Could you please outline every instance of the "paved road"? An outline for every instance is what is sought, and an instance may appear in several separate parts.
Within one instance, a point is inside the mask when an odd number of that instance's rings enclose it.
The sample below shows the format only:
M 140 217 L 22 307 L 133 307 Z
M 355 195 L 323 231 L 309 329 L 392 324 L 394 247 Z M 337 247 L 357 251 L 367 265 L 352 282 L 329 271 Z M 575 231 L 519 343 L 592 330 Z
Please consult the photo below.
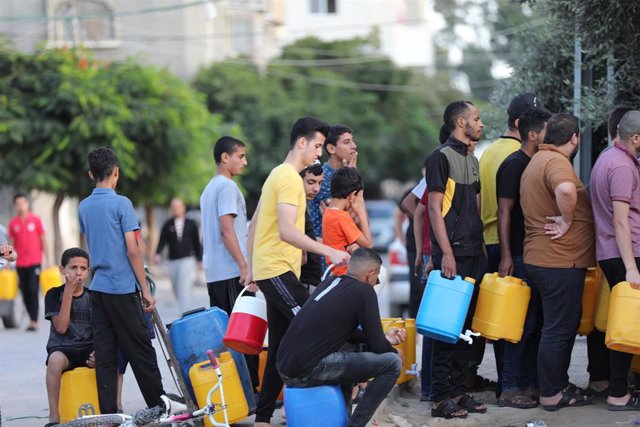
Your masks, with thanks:
M 49 322 L 42 320 L 41 328 L 36 332 L 24 332 L 26 317 L 23 326 L 17 330 L 0 330 L 0 407 L 2 414 L 0 425 L 8 427 L 28 427 L 45 425 L 48 409 L 45 386 L 45 347 L 48 336 Z M 524 426 L 530 419 L 544 419 L 549 426 L 564 425 L 592 426 L 597 425 L 630 425 L 639 414 L 629 413 L 611 413 L 601 404 L 589 407 L 565 409 L 555 414 L 549 414 L 539 409 L 522 411 L 494 406 L 495 400 L 489 392 L 481 396 L 490 404 L 488 415 L 474 415 L 462 422 L 434 420 L 430 418 L 428 404 L 419 402 L 417 397 L 404 394 L 396 401 L 388 402 L 384 411 L 376 416 L 373 425 L 381 427 L 390 426 L 445 426 L 468 425 L 504 426 Z M 158 306 L 160 314 L 165 322 L 173 321 L 179 314 L 168 281 L 163 276 L 158 276 Z M 586 343 L 584 338 L 578 338 L 574 350 L 570 372 L 571 380 L 579 386 L 586 386 L 588 379 L 586 368 Z M 124 395 L 124 410 L 130 413 L 145 406 L 130 369 L 125 376 Z M 488 346 L 486 355 L 480 370 L 482 375 L 495 379 L 495 371 L 492 345 Z M 193 294 L 193 306 L 209 306 L 205 287 L 195 287 Z M 160 362 L 166 391 L 175 391 L 166 364 Z M 284 421 L 281 411 L 277 411 L 273 425 L 278 425 Z M 249 419 L 242 424 L 252 425 Z M 163 356 L 158 349 L 159 359 Z

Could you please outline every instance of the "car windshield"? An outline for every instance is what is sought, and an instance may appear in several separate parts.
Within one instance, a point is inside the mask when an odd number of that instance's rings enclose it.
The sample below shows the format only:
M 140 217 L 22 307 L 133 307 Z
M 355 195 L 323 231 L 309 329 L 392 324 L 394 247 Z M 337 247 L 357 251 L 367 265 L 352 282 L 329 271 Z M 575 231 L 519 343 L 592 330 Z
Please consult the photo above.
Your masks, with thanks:
M 376 219 L 387 218 L 392 217 L 393 213 L 388 209 L 382 208 L 377 208 L 373 207 L 375 208 L 367 208 L 367 210 L 369 218 Z

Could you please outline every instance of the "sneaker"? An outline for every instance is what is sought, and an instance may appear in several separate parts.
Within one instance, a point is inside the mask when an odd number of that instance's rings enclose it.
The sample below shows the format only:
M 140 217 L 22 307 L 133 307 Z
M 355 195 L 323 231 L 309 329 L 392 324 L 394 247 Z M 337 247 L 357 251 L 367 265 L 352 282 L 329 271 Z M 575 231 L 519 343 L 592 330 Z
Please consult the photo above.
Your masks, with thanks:
M 165 414 L 168 416 L 179 413 L 185 412 L 188 410 L 186 405 L 175 400 L 170 399 L 167 395 L 162 395 L 161 398 L 164 404 L 165 410 Z

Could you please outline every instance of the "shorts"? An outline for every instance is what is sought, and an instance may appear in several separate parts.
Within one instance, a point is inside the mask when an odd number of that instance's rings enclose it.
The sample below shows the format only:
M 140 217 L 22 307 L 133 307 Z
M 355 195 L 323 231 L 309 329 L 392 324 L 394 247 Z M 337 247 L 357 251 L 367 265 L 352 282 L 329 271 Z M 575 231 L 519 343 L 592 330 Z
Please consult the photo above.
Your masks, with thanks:
M 58 349 L 53 349 L 48 353 L 47 358 L 45 364 L 48 365 L 48 361 L 52 353 L 56 352 L 60 352 L 65 355 L 69 363 L 67 368 L 63 372 L 69 371 L 79 367 L 87 367 L 86 362 L 89 358 L 90 354 L 93 352 L 93 348 L 74 349 L 72 348 L 56 348 Z

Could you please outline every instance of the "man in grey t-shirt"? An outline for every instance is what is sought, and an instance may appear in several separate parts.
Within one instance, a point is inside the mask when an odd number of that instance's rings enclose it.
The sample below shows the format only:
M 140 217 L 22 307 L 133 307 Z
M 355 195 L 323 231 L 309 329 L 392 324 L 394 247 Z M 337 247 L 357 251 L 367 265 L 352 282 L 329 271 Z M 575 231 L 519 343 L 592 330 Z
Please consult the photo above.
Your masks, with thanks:
M 245 144 L 237 139 L 225 135 L 216 142 L 213 153 L 217 166 L 217 174 L 204 189 L 200 199 L 200 206 L 202 218 L 203 242 L 203 263 L 210 301 L 210 305 L 219 307 L 230 314 L 237 295 L 242 289 L 242 284 L 247 274 L 246 245 L 248 231 L 245 199 L 232 178 L 242 173 L 242 169 L 247 165 Z

